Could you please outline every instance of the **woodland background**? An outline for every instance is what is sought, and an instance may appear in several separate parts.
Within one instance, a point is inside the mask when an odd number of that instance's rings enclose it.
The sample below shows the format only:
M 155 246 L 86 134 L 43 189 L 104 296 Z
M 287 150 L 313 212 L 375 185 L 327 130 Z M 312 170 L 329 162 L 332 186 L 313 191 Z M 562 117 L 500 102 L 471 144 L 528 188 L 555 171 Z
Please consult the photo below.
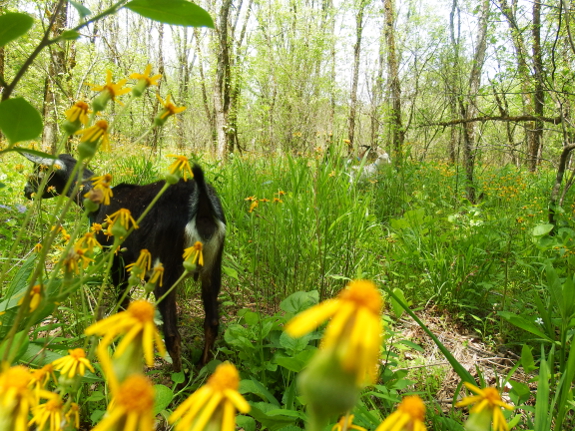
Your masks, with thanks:
M 365 146 L 385 148 L 397 162 L 406 155 L 417 160 L 441 159 L 464 162 L 470 200 L 475 201 L 474 170 L 476 163 L 511 163 L 534 170 L 544 161 L 556 161 L 563 147 L 573 143 L 572 102 L 574 44 L 570 2 L 494 1 L 408 1 L 395 4 L 393 0 L 321 1 L 290 0 L 286 1 L 226 0 L 198 3 L 215 17 L 216 30 L 171 26 L 149 21 L 125 9 L 85 29 L 80 39 L 51 46 L 34 64 L 35 78 L 22 83 L 12 97 L 24 95 L 44 114 L 43 146 L 55 148 L 63 111 L 78 98 L 86 97 L 91 92 L 84 82 L 101 83 L 108 68 L 117 80 L 151 63 L 162 76 L 160 93 L 170 93 L 177 104 L 189 107 L 175 127 L 149 136 L 148 145 L 157 146 L 160 138 L 198 152 L 213 151 L 221 160 L 233 152 L 304 152 L 349 140 L 350 153 L 364 152 Z M 0 75 L 11 78 L 44 31 L 38 23 L 28 35 L 0 51 Z M 132 107 L 132 117 L 118 125 L 119 134 L 136 137 L 146 126 L 138 118 L 154 116 L 157 105 L 151 93 Z M 46 23 L 57 2 L 24 2 L 8 0 L 0 3 L 0 11 L 23 9 Z M 53 37 L 78 20 L 78 12 L 65 2 L 53 27 Z M 96 14 L 112 3 L 88 1 L 83 4 Z

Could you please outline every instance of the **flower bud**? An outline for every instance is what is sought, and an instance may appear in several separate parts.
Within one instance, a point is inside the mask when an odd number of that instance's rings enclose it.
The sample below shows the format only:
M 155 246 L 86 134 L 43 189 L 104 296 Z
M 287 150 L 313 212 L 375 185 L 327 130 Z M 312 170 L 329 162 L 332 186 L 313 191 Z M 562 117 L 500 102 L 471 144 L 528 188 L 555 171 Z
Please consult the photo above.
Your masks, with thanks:
M 82 125 L 80 121 L 78 120 L 72 122 L 68 120 L 65 120 L 62 125 L 62 127 L 66 133 L 67 135 L 71 135 L 75 133 L 77 131 L 81 129 Z
M 80 158 L 81 159 L 90 158 L 94 156 L 96 152 L 97 146 L 97 142 L 93 142 L 85 141 L 80 143 L 78 147 L 78 151 Z
M 320 350 L 312 359 L 308 367 L 301 372 L 298 381 L 298 386 L 307 403 L 310 416 L 310 430 L 322 430 L 332 418 L 352 410 L 356 404 L 360 394 L 360 388 L 357 384 L 355 373 L 343 370 L 334 350 Z
M 126 236 L 127 234 L 127 229 L 124 227 L 119 223 L 114 223 L 111 230 L 112 234 L 113 235 L 117 238 L 122 238 Z
M 85 209 L 87 213 L 92 213 L 98 210 L 99 208 L 99 204 L 93 201 L 88 198 L 86 198 L 83 200 L 83 204 Z
M 178 175 L 174 174 L 167 174 L 165 178 L 166 182 L 171 185 L 173 185 L 179 182 L 180 177 Z
M 95 113 L 96 112 L 103 111 L 105 108 L 109 100 L 111 100 L 112 96 L 109 91 L 105 90 L 104 89 L 92 102 L 92 107 Z
M 140 97 L 149 85 L 148 81 L 145 79 L 140 79 L 137 83 L 132 89 L 132 93 L 134 97 Z

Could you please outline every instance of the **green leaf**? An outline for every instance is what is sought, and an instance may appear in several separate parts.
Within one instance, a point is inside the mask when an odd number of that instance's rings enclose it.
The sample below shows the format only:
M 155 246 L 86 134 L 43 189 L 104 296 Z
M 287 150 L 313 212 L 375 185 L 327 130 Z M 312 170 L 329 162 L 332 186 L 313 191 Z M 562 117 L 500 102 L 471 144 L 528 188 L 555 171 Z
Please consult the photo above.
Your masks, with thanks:
M 34 22 L 33 18 L 26 14 L 18 13 L 7 13 L 0 16 L 0 47 L 5 45 L 9 42 L 25 34 L 32 26 Z
M 172 373 L 171 376 L 172 381 L 177 384 L 184 383 L 185 379 L 185 375 L 184 372 L 179 372 L 177 373 Z
M 105 395 L 100 391 L 93 391 L 95 392 L 91 392 L 90 396 L 86 399 L 86 401 L 97 402 L 105 399 Z
M 75 40 L 79 38 L 80 36 L 80 35 L 77 31 L 69 30 L 68 31 L 64 31 L 61 35 L 61 37 L 65 40 Z
M 527 373 L 528 374 L 538 368 L 535 364 L 531 349 L 527 344 L 523 344 L 522 348 L 521 357 L 521 363 L 526 374 Z
M 10 344 L 8 357 L 8 363 L 12 363 L 18 361 L 26 352 L 28 348 L 29 344 L 29 340 L 28 335 L 26 331 L 20 331 L 14 335 L 13 341 L 10 343 L 8 339 L 3 342 L 0 346 L 0 358 L 4 358 L 6 349 L 7 349 L 9 344 Z
M 299 291 L 294 293 L 290 295 L 286 298 L 280 303 L 280 308 L 284 311 L 288 313 L 292 313 L 296 314 L 301 312 L 310 307 L 317 304 L 319 300 L 319 294 L 317 290 L 313 290 L 308 292 Z
M 7 137 L 10 143 L 14 144 L 18 142 L 33 139 L 40 135 L 42 131 L 42 119 L 38 111 L 23 98 L 15 98 L 3 101 L 0 105 L 0 129 Z
M 195 4 L 185 0 L 132 0 L 124 6 L 140 15 L 153 20 L 167 24 L 197 27 L 205 27 L 214 28 L 214 24 L 212 19 L 208 12 Z
M 401 306 L 396 299 L 392 297 L 390 303 L 391 301 L 391 306 L 393 313 L 396 318 L 401 318 L 402 315 L 404 311 L 404 307 Z M 409 305 L 405 298 L 404 294 L 402 290 L 398 288 L 394 288 L 393 291 L 394 293 L 397 297 L 405 306 L 409 306 Z
M 70 4 L 77 10 L 79 14 L 81 19 L 83 19 L 93 13 L 90 10 L 80 3 L 70 0 Z
M 159 384 L 154 385 L 155 395 L 154 412 L 154 416 L 158 414 L 168 406 L 171 402 L 174 396 L 174 394 L 172 390 L 166 386 Z
M 521 316 L 519 316 L 513 313 L 504 311 L 501 311 L 497 313 L 512 324 L 541 338 L 550 342 L 554 341 L 546 334 L 541 331 L 535 324 Z
M 554 224 L 541 224 L 536 226 L 533 230 L 532 234 L 533 236 L 538 237 L 546 235 L 554 228 Z
M 237 415 L 236 418 L 236 422 L 239 428 L 244 430 L 247 431 L 255 431 L 256 429 L 256 424 L 255 420 L 251 417 L 242 415 Z

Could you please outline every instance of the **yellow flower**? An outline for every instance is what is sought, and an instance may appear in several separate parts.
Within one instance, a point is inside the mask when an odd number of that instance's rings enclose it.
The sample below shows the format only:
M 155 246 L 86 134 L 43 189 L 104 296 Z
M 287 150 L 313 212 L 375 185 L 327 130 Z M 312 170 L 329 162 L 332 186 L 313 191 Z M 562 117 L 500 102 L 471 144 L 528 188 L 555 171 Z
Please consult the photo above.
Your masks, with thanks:
M 65 416 L 66 421 L 68 425 L 78 429 L 80 428 L 79 407 L 80 406 L 76 403 L 72 402 L 70 405 L 69 409 Z
M 107 414 L 104 418 L 92 431 L 153 431 L 154 427 L 154 419 L 153 412 L 155 393 L 152 385 L 147 378 L 139 374 L 135 374 L 126 378 L 126 379 L 113 394 L 114 396 L 108 408 Z
M 88 124 L 88 113 L 93 112 L 89 108 L 88 104 L 82 101 L 77 101 L 72 107 L 65 111 L 65 113 L 67 120 L 73 123 L 77 121 L 84 125 Z
M 73 134 L 82 134 L 80 141 L 95 145 L 101 140 L 102 147 L 106 152 L 110 149 L 109 145 L 108 128 L 108 122 L 105 120 L 98 120 L 93 126 L 83 129 L 77 131 Z
M 98 204 L 102 203 L 105 205 L 110 205 L 110 198 L 113 197 L 113 194 L 111 186 L 112 176 L 111 174 L 106 174 L 101 176 L 96 176 L 91 178 L 93 186 L 93 189 L 88 192 L 84 196 Z
M 193 265 L 197 265 L 204 266 L 203 248 L 203 244 L 201 242 L 197 241 L 193 246 L 189 247 L 184 250 L 183 259 L 187 262 Z
M 148 366 L 152 366 L 154 361 L 154 343 L 161 355 L 165 355 L 166 351 L 162 339 L 154 322 L 155 306 L 146 300 L 139 300 L 130 303 L 126 311 L 118 313 L 95 323 L 85 330 L 85 335 L 98 335 L 103 337 L 98 348 L 98 355 L 112 386 L 118 386 L 108 357 L 107 349 L 118 336 L 125 335 L 117 347 L 113 357 L 120 357 L 132 344 L 143 351 L 144 358 Z
M 101 224 L 99 223 L 93 223 L 90 228 L 90 231 L 96 234 L 102 232 L 103 229 Z
M 130 79 L 137 79 L 138 83 L 132 89 L 132 94 L 136 97 L 141 96 L 144 90 L 150 86 L 154 85 L 158 85 L 158 80 L 162 77 L 161 73 L 150 77 L 152 67 L 151 64 L 148 64 L 143 74 L 133 73 L 130 75 Z
M 29 311 L 30 313 L 36 310 L 41 301 L 43 292 L 42 291 L 42 285 L 34 285 L 31 290 L 30 293 Z M 22 305 L 24 301 L 24 297 L 19 300 L 18 305 Z
M 382 334 L 381 312 L 383 304 L 382 297 L 374 284 L 368 280 L 353 281 L 334 299 L 327 300 L 299 314 L 286 325 L 285 331 L 292 337 L 300 337 L 314 330 L 327 319 L 332 318 L 325 332 L 321 348 L 325 350 L 333 350 L 344 370 L 355 374 L 358 383 L 366 381 L 371 382 L 375 381 L 377 365 Z
M 34 369 L 30 370 L 31 379 L 29 384 L 36 389 L 43 389 L 51 378 L 56 384 L 57 380 L 54 374 L 54 366 L 51 364 L 45 364 L 42 368 L 38 369 Z
M 163 125 L 168 118 L 176 114 L 184 111 L 187 107 L 177 107 L 172 103 L 170 101 L 171 96 L 169 94 L 166 98 L 165 101 L 156 93 L 157 98 L 164 108 L 158 115 L 155 119 L 155 125 L 159 126 Z
M 159 282 L 159 286 L 163 286 L 163 280 L 164 268 L 161 262 L 157 262 L 154 266 L 153 270 L 152 275 L 149 280 L 149 283 L 154 285 Z
M 340 419 L 337 424 L 332 427 L 332 431 L 345 431 L 353 429 L 360 431 L 367 431 L 366 429 L 360 426 L 355 425 L 351 422 L 353 422 L 354 415 L 345 415 L 340 418 Z
M 223 431 L 234 431 L 236 409 L 242 413 L 248 413 L 251 407 L 238 391 L 239 383 L 239 376 L 235 366 L 230 363 L 222 363 L 216 369 L 213 375 L 209 378 L 207 383 L 195 392 L 178 407 L 169 418 L 169 423 L 174 423 L 179 420 L 175 427 L 175 431 L 203 431 L 210 424 L 210 429 L 219 429 Z
M 113 235 L 123 237 L 127 232 L 130 228 L 130 223 L 134 229 L 138 229 L 139 227 L 136 222 L 131 215 L 130 210 L 123 208 L 110 215 L 106 217 L 106 219 L 108 226 L 106 233 L 108 236 Z
M 43 246 L 42 245 L 41 243 L 37 243 L 34 247 L 33 251 L 36 253 L 40 253 L 40 250 L 41 252 Z
M 249 210 L 248 212 L 251 213 L 256 209 L 259 205 L 258 201 L 252 201 L 252 204 L 251 202 Z
M 102 247 L 95 237 L 94 232 L 87 232 L 76 242 L 75 247 L 81 249 L 85 248 L 86 252 L 92 253 L 95 246 L 96 247 L 100 248 Z
M 78 262 L 81 262 L 82 269 L 85 270 L 88 266 L 90 262 L 94 262 L 94 259 L 90 258 L 86 255 L 87 249 L 83 249 L 76 243 L 73 248 L 66 257 L 63 262 L 64 268 L 65 273 L 71 274 L 72 273 L 79 273 L 79 269 Z
M 143 280 L 146 274 L 146 272 L 150 270 L 151 266 L 151 261 L 152 257 L 150 252 L 146 249 L 142 249 L 138 258 L 136 262 L 133 263 L 126 266 L 126 269 L 130 272 L 134 274 Z
M 32 412 L 33 416 L 28 425 L 36 424 L 38 430 L 43 430 L 45 425 L 49 422 L 49 431 L 59 431 L 64 429 L 62 421 L 64 414 L 63 412 L 64 404 L 59 394 L 53 394 L 46 403 L 40 404 L 32 408 Z
M 168 168 L 170 174 L 175 175 L 179 178 L 183 178 L 186 182 L 188 173 L 191 179 L 193 177 L 193 173 L 192 173 L 188 158 L 184 156 L 168 155 L 167 157 L 177 158 Z
M 3 371 L 0 375 L 0 423 L 4 429 L 14 431 L 28 431 L 27 425 L 30 408 L 36 405 L 36 397 L 33 391 L 29 387 L 32 377 L 26 367 L 22 366 L 14 366 Z M 48 391 L 40 390 L 39 396 L 50 396 Z
M 108 101 L 111 99 L 117 102 L 121 105 L 123 105 L 121 102 L 116 100 L 116 97 L 127 93 L 132 90 L 128 88 L 121 88 L 126 84 L 127 80 L 126 78 L 115 83 L 112 80 L 112 73 L 109 69 L 107 71 L 106 85 L 98 86 L 89 84 L 92 88 L 93 91 L 97 91 L 101 92 L 93 101 L 92 105 L 95 111 L 100 111 L 104 109 Z
M 86 354 L 82 348 L 77 348 L 68 351 L 69 355 L 56 360 L 52 362 L 55 370 L 59 370 L 62 375 L 67 375 L 70 379 L 77 375 L 84 376 L 87 367 L 91 372 L 95 372 L 95 371 L 89 360 L 86 358 Z
M 395 412 L 394 412 L 377 427 L 376 431 L 425 431 L 426 429 L 424 424 L 425 410 L 425 405 L 418 395 L 404 397 L 402 401 Z
M 512 411 L 514 407 L 503 402 L 499 393 L 495 387 L 489 387 L 481 389 L 465 381 L 464 385 L 471 391 L 478 395 L 466 397 L 456 404 L 456 407 L 466 406 L 472 404 L 476 404 L 470 411 L 471 414 L 486 412 L 493 422 L 492 426 L 494 431 L 508 431 L 508 426 L 502 412 L 501 407 Z

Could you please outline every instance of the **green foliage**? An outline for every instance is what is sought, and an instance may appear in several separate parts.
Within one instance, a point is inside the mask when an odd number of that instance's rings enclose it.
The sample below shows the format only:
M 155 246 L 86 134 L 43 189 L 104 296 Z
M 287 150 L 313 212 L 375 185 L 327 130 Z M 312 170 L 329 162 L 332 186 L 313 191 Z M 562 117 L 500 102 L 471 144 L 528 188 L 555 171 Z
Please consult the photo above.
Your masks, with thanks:
M 4 46 L 11 41 L 25 34 L 32 26 L 34 22 L 33 18 L 26 14 L 20 13 L 13 13 L 9 12 L 0 16 L 0 47 Z
M 42 119 L 38 111 L 23 98 L 15 98 L 4 101 L 0 103 L 0 129 L 7 137 L 10 143 L 14 144 L 19 142 L 33 139 L 40 135 L 42 131 Z
M 198 27 L 205 27 L 214 28 L 214 24 L 212 18 L 205 10 L 193 3 L 186 0 L 131 0 L 123 7 L 125 7 L 147 18 L 167 24 Z

